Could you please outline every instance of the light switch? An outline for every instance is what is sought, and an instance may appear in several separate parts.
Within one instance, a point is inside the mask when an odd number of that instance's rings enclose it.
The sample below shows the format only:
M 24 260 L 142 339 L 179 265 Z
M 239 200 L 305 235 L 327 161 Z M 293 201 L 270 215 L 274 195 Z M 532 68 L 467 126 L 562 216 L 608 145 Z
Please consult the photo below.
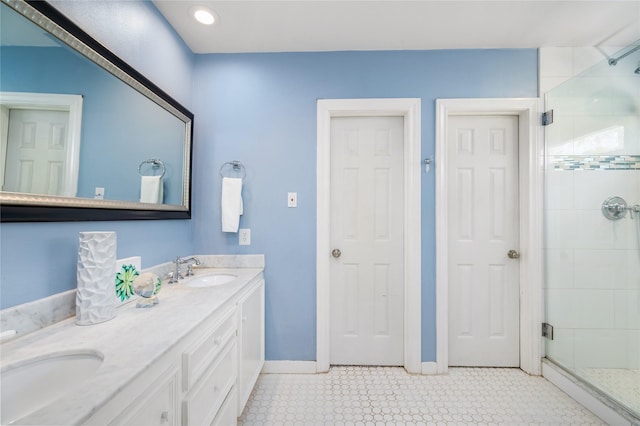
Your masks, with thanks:
M 289 192 L 288 195 L 288 206 L 289 208 L 293 208 L 297 207 L 297 193 L 295 192 Z

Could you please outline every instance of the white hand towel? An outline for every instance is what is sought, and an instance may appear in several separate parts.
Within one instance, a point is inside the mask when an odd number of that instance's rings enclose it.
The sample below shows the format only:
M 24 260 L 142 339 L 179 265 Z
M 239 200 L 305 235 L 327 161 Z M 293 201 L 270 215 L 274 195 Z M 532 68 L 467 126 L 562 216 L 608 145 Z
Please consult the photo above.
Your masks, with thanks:
M 238 232 L 239 224 L 239 216 L 243 214 L 242 187 L 242 178 L 231 178 L 223 177 L 222 182 L 221 211 L 222 227 L 222 232 Z
M 163 182 L 161 176 L 141 176 L 141 181 L 140 202 L 162 204 L 163 202 Z

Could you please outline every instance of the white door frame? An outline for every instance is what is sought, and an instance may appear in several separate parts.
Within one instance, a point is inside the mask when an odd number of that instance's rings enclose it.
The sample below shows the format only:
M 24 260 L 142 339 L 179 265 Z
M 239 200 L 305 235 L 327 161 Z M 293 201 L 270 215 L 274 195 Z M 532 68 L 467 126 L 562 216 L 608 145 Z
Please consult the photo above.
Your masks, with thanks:
M 529 374 L 540 375 L 543 350 L 541 333 L 542 313 L 542 286 L 543 272 L 542 253 L 543 231 L 543 158 L 544 153 L 542 128 L 540 121 L 541 101 L 537 98 L 522 98 L 518 99 L 440 99 L 436 101 L 436 270 L 436 367 L 438 373 L 446 373 L 448 369 L 448 234 L 447 153 L 446 146 L 447 140 L 448 118 L 453 115 L 515 115 L 519 117 L 519 153 L 520 259 L 520 368 Z
M 330 138 L 331 118 L 336 117 L 380 116 L 404 116 L 404 295 L 404 368 L 411 373 L 421 373 L 421 173 L 421 116 L 420 99 L 411 99 L 358 99 L 318 100 L 317 105 L 317 244 L 316 248 L 317 288 L 317 353 L 316 368 L 317 372 L 328 372 L 330 365 L 330 212 Z
M 76 197 L 77 193 L 80 153 L 82 111 L 83 99 L 81 95 L 16 92 L 0 92 L 0 105 L 9 109 L 28 109 L 45 110 L 68 111 L 66 162 L 63 178 L 64 183 L 61 196 L 68 197 Z M 0 142 L 2 151 L 5 156 L 8 142 L 7 136 L 3 131 Z M 4 169 L 1 173 L 4 177 Z

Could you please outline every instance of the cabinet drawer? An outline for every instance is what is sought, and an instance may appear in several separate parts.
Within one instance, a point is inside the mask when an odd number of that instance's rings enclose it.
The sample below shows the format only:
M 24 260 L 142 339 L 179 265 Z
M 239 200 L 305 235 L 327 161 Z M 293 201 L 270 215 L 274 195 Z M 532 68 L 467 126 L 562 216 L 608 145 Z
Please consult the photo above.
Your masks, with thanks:
M 183 367 L 183 390 L 186 391 L 193 387 L 203 372 L 231 339 L 236 336 L 236 319 L 235 310 L 230 310 L 225 314 L 220 322 L 208 333 L 183 353 L 182 359 Z
M 213 420 L 229 392 L 235 383 L 236 375 L 237 348 L 235 339 L 233 339 L 211 366 L 210 368 L 205 371 L 201 378 L 195 386 L 188 394 L 183 404 L 183 424 L 188 425 L 199 425 L 210 424 Z

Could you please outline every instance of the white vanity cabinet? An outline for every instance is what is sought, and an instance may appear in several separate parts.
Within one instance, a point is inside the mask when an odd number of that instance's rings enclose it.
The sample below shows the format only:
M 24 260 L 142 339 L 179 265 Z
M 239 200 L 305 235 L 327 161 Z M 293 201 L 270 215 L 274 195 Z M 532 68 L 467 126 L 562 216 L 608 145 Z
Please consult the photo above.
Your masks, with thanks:
M 251 287 L 239 300 L 237 304 L 238 326 L 238 401 L 238 407 L 237 416 L 241 415 L 264 364 L 265 357 L 264 350 L 265 328 L 264 323 L 265 315 L 264 311 L 265 301 L 265 280 L 260 280 L 256 285 Z
M 238 373 L 238 351 L 237 302 L 231 301 L 226 307 L 206 320 L 190 333 L 175 347 L 137 378 L 103 408 L 97 416 L 93 416 L 87 424 L 131 425 L 136 426 L 195 426 L 217 424 L 235 424 L 237 407 L 236 384 Z M 119 413 L 114 419 L 109 419 L 109 413 Z
M 9 363 L 15 358 L 26 358 L 24 351 L 35 354 L 67 350 L 67 346 L 84 350 L 87 346 L 103 355 L 103 364 L 87 382 L 80 385 L 64 398 L 25 417 L 23 424 L 62 425 L 100 425 L 169 426 L 234 425 L 245 406 L 264 364 L 265 327 L 265 284 L 262 267 L 222 270 L 237 275 L 237 282 L 209 288 L 190 288 L 187 283 L 167 288 L 160 306 L 149 309 L 136 309 L 134 304 L 123 305 L 113 320 L 89 328 L 77 326 L 72 320 L 48 328 L 10 343 L 11 350 L 0 354 L 4 362 Z

